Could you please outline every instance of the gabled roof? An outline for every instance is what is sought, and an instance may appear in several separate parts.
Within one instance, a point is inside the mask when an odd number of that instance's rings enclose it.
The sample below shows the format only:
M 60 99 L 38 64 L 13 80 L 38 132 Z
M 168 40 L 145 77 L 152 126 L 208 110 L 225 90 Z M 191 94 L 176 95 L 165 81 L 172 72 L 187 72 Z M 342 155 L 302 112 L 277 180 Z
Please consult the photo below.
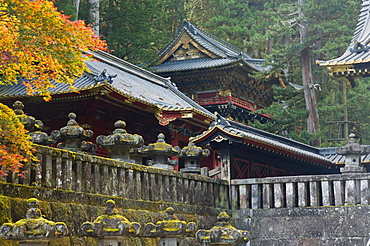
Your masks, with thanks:
M 75 89 L 70 88 L 70 86 L 64 84 L 56 83 L 54 88 L 50 89 L 52 95 L 63 94 L 88 90 L 104 86 L 110 90 L 122 95 L 128 98 L 132 101 L 136 101 L 146 105 L 152 106 L 161 111 L 182 112 L 190 112 L 199 114 L 209 119 L 215 119 L 214 115 L 199 105 L 179 91 L 173 83 L 168 78 L 164 78 L 134 65 L 105 52 L 101 51 L 94 52 L 86 52 L 94 58 L 86 62 L 87 66 L 90 70 L 81 77 L 77 79 L 73 85 Z M 0 99 L 5 99 L 31 97 L 27 95 L 25 86 L 21 83 L 11 86 L 0 85 Z
M 370 46 L 368 46 L 370 41 L 370 0 L 363 0 L 362 6 L 359 17 L 357 26 L 351 42 L 349 46 L 343 55 L 337 58 L 327 61 L 317 61 L 317 64 L 328 68 L 329 72 L 332 77 L 344 77 L 367 76 L 370 74 Z
M 317 148 L 277 135 L 226 119 L 218 115 L 217 118 L 212 124 L 209 129 L 201 134 L 190 139 L 192 142 L 200 144 L 212 141 L 222 141 L 222 137 L 218 137 L 220 133 L 224 134 L 233 138 L 238 139 L 240 143 L 247 144 L 259 148 L 264 148 L 267 150 L 283 155 L 285 155 L 318 164 L 325 165 L 332 165 L 331 161 L 327 158 L 320 154 L 320 150 Z
M 186 21 L 180 28 L 175 38 L 163 49 L 158 54 L 158 62 L 150 68 L 158 72 L 180 71 L 194 69 L 210 68 L 235 63 L 237 64 L 241 62 L 245 65 L 250 67 L 252 70 L 259 71 L 268 69 L 262 65 L 264 61 L 263 59 L 253 59 L 241 49 L 234 46 L 213 35 L 208 33 Z M 177 51 L 182 48 L 189 49 L 189 44 L 193 48 L 198 50 L 200 55 L 195 55 L 183 56 L 174 61 L 170 61 L 170 58 L 175 56 Z

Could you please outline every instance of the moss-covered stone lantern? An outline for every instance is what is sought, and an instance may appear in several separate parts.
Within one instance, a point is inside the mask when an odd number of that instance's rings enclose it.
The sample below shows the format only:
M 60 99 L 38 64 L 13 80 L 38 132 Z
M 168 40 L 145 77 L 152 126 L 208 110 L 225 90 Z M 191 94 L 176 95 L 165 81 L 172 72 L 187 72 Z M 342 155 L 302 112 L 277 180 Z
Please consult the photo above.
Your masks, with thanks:
M 20 101 L 15 101 L 13 105 L 13 109 L 16 115 L 20 121 L 24 126 L 31 138 L 31 141 L 36 144 L 45 145 L 49 145 L 55 142 L 54 140 L 49 137 L 47 133 L 41 131 L 44 129 L 44 125 L 42 121 L 40 120 L 36 120 L 34 117 L 26 115 L 23 110 L 24 106 L 24 104 Z
M 50 240 L 63 237 L 67 235 L 68 231 L 66 224 L 62 222 L 55 222 L 45 219 L 42 214 L 40 209 L 38 208 L 39 202 L 36 198 L 32 198 L 27 200 L 29 208 L 26 214 L 26 219 L 22 219 L 14 223 L 4 223 L 0 228 L 0 236 L 8 240 L 18 241 L 20 246 L 46 246 Z
M 121 245 L 125 237 L 138 236 L 141 227 L 139 223 L 135 222 L 131 222 L 125 217 L 119 214 L 115 207 L 115 202 L 112 200 L 108 200 L 106 203 L 106 209 L 103 215 L 99 216 L 92 222 L 86 222 L 81 225 L 81 233 L 83 236 L 98 237 L 98 246 L 116 246 Z
M 181 245 L 182 239 L 186 237 L 194 234 L 197 229 L 196 223 L 192 222 L 187 223 L 184 221 L 180 221 L 174 214 L 174 210 L 172 207 L 168 207 L 165 212 L 168 216 L 162 221 L 158 221 L 156 224 L 152 223 L 148 223 L 146 224 L 143 232 L 143 236 L 150 237 L 161 237 L 160 246 L 166 246 Z
M 198 230 L 196 233 L 196 238 L 198 242 L 212 245 L 217 246 L 221 246 L 230 245 L 235 246 L 240 243 L 247 243 L 249 240 L 249 232 L 247 231 L 237 229 L 230 224 L 230 218 L 225 212 L 221 212 L 217 217 L 218 221 L 216 225 L 210 230 Z
M 200 158 L 204 158 L 209 156 L 210 152 L 208 149 L 203 149 L 200 147 L 195 146 L 194 142 L 190 142 L 187 144 L 189 145 L 184 147 L 181 151 L 180 155 L 178 155 L 178 157 L 183 158 L 185 162 L 185 168 L 180 169 L 181 172 L 188 173 L 200 174 L 201 171 L 200 166 Z
M 146 145 L 144 145 L 138 148 L 131 148 L 130 151 L 130 158 L 132 158 L 135 162 L 137 164 L 142 164 L 143 160 L 143 156 L 144 157 L 148 156 L 145 154 L 143 154 L 144 150 L 148 148 Z
M 135 163 L 135 161 L 130 159 L 130 148 L 137 148 L 143 145 L 144 142 L 143 137 L 137 134 L 129 134 L 124 128 L 126 127 L 126 123 L 122 120 L 118 120 L 114 125 L 116 129 L 114 130 L 112 135 L 105 136 L 99 135 L 96 139 L 97 144 L 103 148 L 107 149 L 110 154 L 110 158 L 121 161 L 131 162 Z
M 93 135 L 93 131 L 91 130 L 86 130 L 79 126 L 75 119 L 77 118 L 76 114 L 72 113 L 71 112 L 68 116 L 69 120 L 66 126 L 61 128 L 60 130 L 53 130 L 51 133 L 52 138 L 58 141 L 62 142 L 58 144 L 58 148 L 65 149 L 71 151 L 78 152 L 82 151 L 82 142 L 85 140 L 90 139 Z
M 151 156 L 152 160 L 147 160 L 147 165 L 159 168 L 172 170 L 174 166 L 178 164 L 177 160 L 170 160 L 172 159 L 168 158 L 179 154 L 181 150 L 179 146 L 172 147 L 172 145 L 166 143 L 165 141 L 165 137 L 163 133 L 158 134 L 158 139 L 156 143 L 152 143 L 147 146 L 148 147 L 141 150 L 139 150 L 139 153 L 145 154 L 147 156 Z
M 345 156 L 345 166 L 339 170 L 343 173 L 361 173 L 366 172 L 366 168 L 365 168 L 359 164 L 361 164 L 361 157 L 362 155 L 366 155 L 370 153 L 370 146 L 366 146 L 356 143 L 355 134 L 351 133 L 349 136 L 349 141 L 345 146 L 336 148 L 336 153 Z

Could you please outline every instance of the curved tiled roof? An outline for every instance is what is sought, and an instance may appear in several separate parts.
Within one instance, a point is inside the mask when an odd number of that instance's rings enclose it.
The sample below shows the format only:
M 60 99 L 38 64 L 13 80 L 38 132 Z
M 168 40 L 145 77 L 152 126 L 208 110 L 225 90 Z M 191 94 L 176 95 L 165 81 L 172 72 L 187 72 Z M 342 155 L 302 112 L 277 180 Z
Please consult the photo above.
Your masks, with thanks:
M 213 35 L 185 21 L 183 25 L 180 28 L 176 37 L 164 48 L 158 53 L 159 59 L 160 59 L 170 52 L 171 50 L 178 41 L 183 33 L 186 33 L 192 37 L 195 42 L 211 53 L 219 57 L 213 59 L 217 60 L 213 62 L 204 60 L 206 58 L 198 58 L 202 60 L 193 59 L 179 60 L 178 63 L 166 62 L 150 68 L 152 68 L 159 72 L 163 70 L 164 71 L 180 71 L 178 66 L 182 66 L 181 70 L 185 70 L 186 67 L 192 67 L 188 69 L 201 68 L 208 68 L 222 65 L 230 63 L 236 61 L 240 61 L 242 60 L 255 70 L 259 71 L 268 69 L 262 65 L 265 60 L 251 58 L 245 51 L 236 47 Z M 174 70 L 170 70 L 170 66 L 175 65 Z M 193 62 L 190 60 L 198 60 Z M 200 67 L 196 67 L 197 64 Z M 181 64 L 183 65 L 176 65 Z
M 322 163 L 331 164 L 331 161 L 327 158 L 320 154 L 319 149 L 290 139 L 261 130 L 239 123 L 233 121 L 227 120 L 222 117 L 218 115 L 216 120 L 211 126 L 208 130 L 197 136 L 191 139 L 191 141 L 196 142 L 200 141 L 216 129 L 220 130 L 227 134 L 240 138 L 244 139 L 246 141 L 251 141 L 258 144 L 271 146 L 269 147 L 275 150 L 288 153 L 292 155 L 304 157 L 312 160 L 316 160 Z
M 90 72 L 86 73 L 75 81 L 73 85 L 75 89 L 65 84 L 55 83 L 55 87 L 50 89 L 51 95 L 69 93 L 77 91 L 81 91 L 102 86 L 107 86 L 118 93 L 141 102 L 148 105 L 153 105 L 160 109 L 170 111 L 180 111 L 189 110 L 205 116 L 211 119 L 215 118 L 215 116 L 179 91 L 176 87 L 168 78 L 164 78 L 134 65 L 102 51 L 95 52 L 87 52 L 95 58 L 86 62 Z M 13 98 L 28 97 L 25 86 L 21 83 L 11 86 L 0 85 L 0 99 Z M 115 76 L 110 82 L 106 81 L 100 82 L 95 79 L 104 69 L 108 75 Z
M 368 45 L 370 41 L 370 0 L 363 0 L 363 1 L 359 17 L 357 26 L 355 32 L 351 41 L 351 43 L 343 55 L 337 58 L 327 61 L 316 61 L 321 66 L 328 66 L 347 65 L 351 65 L 363 63 L 370 62 L 370 49 L 364 50 L 360 52 L 354 52 L 351 50 L 358 48 L 355 43 L 357 42 L 363 45 Z M 351 73 L 350 69 L 347 73 Z M 352 73 L 354 72 L 352 69 Z
M 166 62 L 159 65 L 153 66 L 149 68 L 155 72 L 168 72 L 183 71 L 197 69 L 202 69 L 211 68 L 241 63 L 252 68 L 252 69 L 259 70 L 265 69 L 259 64 L 251 63 L 246 62 L 245 59 L 241 59 L 228 57 L 226 58 L 201 58 L 181 60 L 171 61 Z

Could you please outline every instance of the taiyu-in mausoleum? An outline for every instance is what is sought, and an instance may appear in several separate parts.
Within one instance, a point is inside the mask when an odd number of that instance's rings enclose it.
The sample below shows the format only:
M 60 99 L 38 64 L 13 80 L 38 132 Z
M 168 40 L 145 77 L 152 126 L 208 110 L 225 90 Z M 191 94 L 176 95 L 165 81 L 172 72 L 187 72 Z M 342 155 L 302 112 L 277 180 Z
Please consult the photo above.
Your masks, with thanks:
M 168 246 L 241 245 L 257 246 L 286 245 L 365 245 L 369 244 L 370 174 L 366 171 L 369 161 L 368 146 L 359 145 L 351 134 L 349 143 L 341 148 L 317 148 L 253 128 L 210 112 L 187 97 L 170 80 L 151 73 L 103 52 L 93 52 L 96 61 L 88 61 L 89 71 L 76 81 L 77 94 L 63 85 L 53 88 L 53 101 L 44 102 L 41 97 L 26 95 L 23 85 L 0 86 L 0 99 L 10 105 L 21 98 L 25 106 L 18 102 L 14 106 L 17 115 L 31 132 L 38 161 L 23 168 L 25 178 L 12 173 L 0 179 L 0 245 L 28 244 L 31 237 L 37 245 L 97 246 L 102 245 Z M 187 54 L 193 58 L 198 54 L 189 52 L 199 45 L 194 41 L 189 41 L 189 49 L 185 44 L 173 57 Z M 197 28 L 184 35 L 201 35 Z M 259 100 L 264 98 L 264 93 L 255 96 Z M 243 67 L 253 66 L 242 62 Z M 24 220 L 24 212 L 29 211 Z M 215 54 L 204 52 L 210 56 Z

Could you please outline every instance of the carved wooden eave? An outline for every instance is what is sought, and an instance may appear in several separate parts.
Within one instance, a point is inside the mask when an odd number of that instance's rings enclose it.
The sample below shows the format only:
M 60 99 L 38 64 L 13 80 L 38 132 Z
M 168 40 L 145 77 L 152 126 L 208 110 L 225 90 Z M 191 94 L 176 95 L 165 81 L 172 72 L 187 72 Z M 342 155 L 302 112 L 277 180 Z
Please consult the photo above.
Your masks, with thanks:
M 194 39 L 189 31 L 185 28 L 183 28 L 181 33 L 172 41 L 167 48 L 167 52 L 163 54 L 160 58 L 159 56 L 159 61 L 154 64 L 158 65 L 161 64 L 168 60 L 171 56 L 175 57 L 176 60 L 191 59 L 203 57 L 217 58 L 221 57 L 220 56 L 208 50 Z M 194 52 L 194 48 L 197 49 L 199 55 L 192 55 L 190 53 L 188 57 L 186 57 L 186 54 L 181 51 L 181 49 L 185 50 L 189 50 L 192 54 Z

